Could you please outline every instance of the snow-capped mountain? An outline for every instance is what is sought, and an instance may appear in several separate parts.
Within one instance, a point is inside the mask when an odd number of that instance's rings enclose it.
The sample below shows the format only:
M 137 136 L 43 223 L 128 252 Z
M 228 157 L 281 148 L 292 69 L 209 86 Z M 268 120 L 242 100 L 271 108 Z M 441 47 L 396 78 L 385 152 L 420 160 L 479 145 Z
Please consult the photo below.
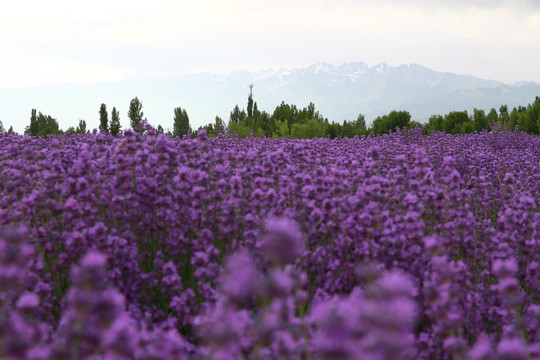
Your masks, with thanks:
M 510 85 L 497 81 L 481 79 L 473 76 L 434 71 L 421 65 L 414 64 L 395 66 L 384 64 L 369 66 L 361 61 L 336 65 L 319 63 L 303 68 L 274 70 L 270 69 L 254 72 L 240 70 L 225 74 L 204 73 L 174 76 L 166 79 L 154 80 L 101 83 L 93 85 L 55 85 L 40 87 L 16 89 L 0 88 L 0 116 L 7 127 L 13 125 L 16 132 L 22 132 L 29 122 L 30 113 L 32 108 L 57 118 L 62 129 L 77 125 L 79 119 L 85 119 L 90 129 L 99 125 L 98 111 L 101 103 L 105 103 L 110 111 L 113 106 L 119 110 L 123 127 L 129 127 L 127 112 L 130 100 L 136 96 L 142 101 L 144 114 L 152 124 L 172 128 L 174 107 L 186 108 L 194 128 L 214 121 L 216 115 L 228 121 L 230 111 L 236 104 L 246 107 L 250 84 L 254 84 L 254 97 L 259 109 L 272 113 L 276 106 L 283 102 L 303 107 L 313 102 L 320 113 L 331 121 L 354 120 L 360 113 L 365 115 L 368 122 L 379 116 L 394 110 L 408 110 L 414 120 L 425 121 L 432 115 L 449 113 L 448 111 L 498 108 L 504 103 L 511 109 L 515 106 L 530 104 L 540 93 L 540 83 L 523 82 Z

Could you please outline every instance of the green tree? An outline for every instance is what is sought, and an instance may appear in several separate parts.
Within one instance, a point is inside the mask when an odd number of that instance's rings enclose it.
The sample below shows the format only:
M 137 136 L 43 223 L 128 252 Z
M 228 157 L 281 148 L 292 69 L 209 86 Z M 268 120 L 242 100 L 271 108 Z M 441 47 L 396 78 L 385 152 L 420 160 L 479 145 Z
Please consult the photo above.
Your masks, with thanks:
M 255 101 L 254 108 L 254 116 L 257 120 L 257 122 L 262 130 L 264 135 L 269 137 L 272 136 L 274 131 L 276 130 L 276 126 L 274 122 L 266 111 L 262 111 L 262 112 L 257 109 L 257 104 Z
M 87 125 L 85 120 L 80 119 L 79 122 L 78 126 L 75 131 L 78 134 L 87 134 Z
M 469 121 L 464 122 L 461 127 L 461 133 L 466 134 L 472 133 L 476 131 L 476 129 L 475 125 L 473 121 L 469 120 Z
M 218 116 L 215 117 L 214 127 L 216 132 L 215 136 L 217 136 L 221 131 L 222 133 L 225 127 L 225 124 L 222 118 Z
M 540 97 L 536 96 L 534 104 L 529 104 L 526 108 L 521 106 L 518 109 L 519 114 L 519 118 L 516 122 L 520 131 L 526 132 L 530 134 L 539 134 L 539 128 L 540 106 Z M 512 119 L 514 116 L 514 111 L 512 114 Z
M 276 107 L 271 117 L 271 122 L 274 123 L 274 128 L 278 121 L 283 121 L 287 120 L 289 130 L 289 134 L 293 125 L 292 124 L 297 122 L 298 116 L 298 111 L 295 105 L 289 105 L 282 101 L 282 103 Z
M 247 115 L 244 110 L 240 110 L 239 106 L 237 105 L 236 105 L 233 110 L 230 114 L 229 124 L 237 124 L 241 122 L 245 119 L 246 119 Z
M 354 122 L 353 122 L 345 120 L 344 121 L 341 127 L 340 128 L 340 136 L 342 137 L 346 137 L 350 138 L 354 137 L 355 134 L 356 136 Z
M 474 130 L 480 132 L 483 130 L 487 130 L 489 128 L 489 124 L 488 119 L 484 111 L 485 110 L 480 110 L 475 108 L 473 111 L 472 122 L 474 126 Z
M 140 100 L 136 97 L 135 98 L 131 100 L 128 113 L 128 116 L 130 119 L 131 126 L 134 131 L 138 132 L 142 132 L 143 130 L 140 124 L 143 119 L 144 114 L 142 110 L 142 104 Z
M 499 116 L 499 122 L 503 129 L 509 129 L 510 116 L 509 113 L 507 105 L 501 105 L 499 111 L 500 115 Z M 509 130 L 514 130 L 513 128 Z
M 494 123 L 498 123 L 499 119 L 499 116 L 496 109 L 494 108 L 492 108 L 488 114 L 487 113 L 486 119 L 489 129 Z
M 296 138 L 309 139 L 317 137 L 324 137 L 326 133 L 326 128 L 324 122 L 315 118 L 313 118 L 304 123 L 305 124 L 297 123 L 293 124 L 291 128 L 291 137 Z
M 254 102 L 252 96 L 250 95 L 248 99 L 247 111 L 247 115 L 249 118 L 253 117 L 253 110 Z
M 423 128 L 423 124 L 417 121 L 411 121 L 407 127 L 407 129 L 415 129 L 417 127 Z
M 463 125 L 469 121 L 469 117 L 467 111 L 453 111 L 448 114 L 444 116 L 443 129 L 446 133 L 453 134 L 458 134 L 463 132 Z
M 191 127 L 189 122 L 189 118 L 186 110 L 179 107 L 174 109 L 173 136 L 179 137 L 183 137 L 183 135 L 187 135 L 188 132 L 191 132 Z
M 107 133 L 109 132 L 108 115 L 107 111 L 106 104 L 102 103 L 100 107 L 99 113 L 100 119 L 100 124 L 101 130 L 102 128 L 104 132 Z
M 65 131 L 66 136 L 67 135 L 72 135 L 77 133 L 75 127 L 71 126 Z
M 353 123 L 353 127 L 357 130 L 357 134 L 355 135 L 362 135 L 366 133 L 367 129 L 366 124 L 365 117 L 363 114 L 359 114 L 356 121 Z
M 8 134 L 12 135 L 13 133 L 14 135 L 14 131 L 12 126 L 11 125 L 8 131 Z
M 429 119 L 427 125 L 427 130 L 429 131 L 433 130 L 434 131 L 443 131 L 444 116 L 440 115 L 432 115 Z
M 45 115 L 40 112 L 36 115 L 36 110 L 32 108 L 30 126 L 26 127 L 25 132 L 32 136 L 43 136 L 57 134 L 61 134 L 62 132 L 59 128 L 57 120 L 53 118 L 49 115 Z
M 30 125 L 25 129 L 25 133 L 27 133 L 31 136 L 38 136 L 39 130 L 39 126 L 37 117 L 37 113 L 36 109 L 31 109 L 31 114 Z
M 514 107 L 511 112 L 509 112 L 508 120 L 506 123 L 506 127 L 504 128 L 510 131 L 514 131 L 515 130 L 517 125 L 519 131 L 524 131 L 524 124 L 522 119 L 524 118 L 524 112 L 522 108 L 518 109 Z
M 341 124 L 333 122 L 327 126 L 326 133 L 331 138 L 333 139 L 339 137 L 341 134 L 342 128 Z
M 272 137 L 277 138 L 284 138 L 289 137 L 289 130 L 288 121 L 286 120 L 283 121 L 277 120 L 275 124 L 276 125 L 276 129 L 274 133 L 273 132 Z
M 121 127 L 119 115 L 119 113 L 114 106 L 111 115 L 110 131 L 111 135 L 116 136 L 117 136 L 120 131 Z
M 235 134 L 239 136 L 241 138 L 246 138 L 250 136 L 250 129 L 241 123 L 230 123 L 228 127 L 230 131 L 233 135 Z
M 540 96 L 536 96 L 534 103 L 532 104 L 530 109 L 529 110 L 529 116 L 531 117 L 531 121 L 535 121 L 536 125 L 534 134 L 535 133 L 536 135 L 540 135 Z
M 403 128 L 409 126 L 411 120 L 411 116 L 409 112 L 405 111 L 396 111 L 394 110 L 388 114 L 381 117 L 377 117 L 373 122 L 372 127 L 373 132 L 377 134 L 384 134 L 396 130 L 396 128 L 402 129 Z

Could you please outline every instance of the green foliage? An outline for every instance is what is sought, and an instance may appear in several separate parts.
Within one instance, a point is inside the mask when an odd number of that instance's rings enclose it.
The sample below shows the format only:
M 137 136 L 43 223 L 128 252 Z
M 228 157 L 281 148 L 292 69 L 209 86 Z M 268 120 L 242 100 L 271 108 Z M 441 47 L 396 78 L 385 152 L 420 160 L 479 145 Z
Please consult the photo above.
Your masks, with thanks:
M 317 137 L 326 137 L 326 124 L 322 121 L 316 118 L 312 118 L 303 124 L 299 123 L 295 123 L 291 128 L 291 136 L 294 138 L 298 138 L 309 139 Z
M 243 123 L 230 123 L 228 127 L 231 133 L 231 134 L 235 135 L 235 134 L 239 136 L 241 138 L 245 138 L 250 137 L 250 129 L 242 124 Z
M 462 124 L 462 129 L 461 133 L 465 134 L 474 133 L 476 130 L 475 125 L 472 121 L 468 121 Z
M 443 130 L 447 133 L 452 134 L 456 134 L 463 133 L 463 125 L 469 121 L 469 117 L 467 111 L 453 111 L 444 116 Z
M 246 119 L 247 115 L 244 110 L 240 110 L 238 105 L 236 105 L 233 110 L 230 114 L 229 124 L 238 124 L 241 122 L 245 119 Z
M 473 110 L 472 121 L 474 129 L 472 132 L 476 131 L 480 132 L 484 129 L 488 129 L 489 125 L 488 118 L 485 113 L 484 110 L 475 109 Z
M 499 121 L 499 116 L 496 109 L 494 108 L 492 108 L 486 117 L 487 125 L 486 130 L 494 123 L 498 123 Z
M 515 130 L 516 127 L 518 127 L 518 130 L 523 131 L 526 125 L 523 120 L 523 110 L 521 107 L 518 109 L 514 108 L 510 114 L 506 128 L 507 129 L 511 131 Z
M 114 106 L 111 114 L 111 118 L 110 131 L 111 135 L 115 136 L 119 133 L 121 128 L 119 114 L 119 113 Z
M 26 127 L 25 132 L 32 136 L 42 136 L 60 134 L 64 133 L 59 129 L 58 121 L 49 115 L 45 115 L 40 112 L 36 116 L 36 109 L 32 109 L 31 116 L 30 125 Z
M 356 120 L 350 121 L 344 120 L 343 125 L 332 123 L 327 126 L 327 134 L 332 138 L 339 136 L 344 137 L 351 137 L 364 135 L 368 133 L 366 126 L 365 118 L 363 114 L 359 114 Z
M 290 134 L 289 129 L 288 120 L 281 121 L 276 119 L 275 123 L 276 129 L 274 133 L 272 135 L 273 138 L 288 138 Z
M 388 114 L 381 117 L 377 117 L 373 122 L 372 127 L 372 131 L 378 134 L 384 134 L 393 131 L 397 128 L 401 129 L 408 126 L 411 120 L 411 116 L 409 112 L 405 111 L 393 111 Z
M 247 112 L 236 105 L 230 113 L 228 127 L 230 132 L 244 138 L 251 136 L 281 138 L 287 137 L 300 138 L 328 137 L 332 138 L 361 136 L 373 133 L 380 135 L 404 128 L 410 129 L 424 125 L 416 121 L 411 121 L 411 114 L 406 111 L 394 111 L 376 118 L 367 130 L 365 116 L 360 113 L 355 121 L 330 122 L 317 111 L 314 104 L 310 102 L 307 107 L 300 109 L 296 106 L 283 102 L 275 108 L 272 114 L 259 110 L 257 104 L 250 95 L 247 104 Z M 507 105 L 501 105 L 498 112 L 494 107 L 486 114 L 485 110 L 475 108 L 469 117 L 467 111 L 452 111 L 445 115 L 432 115 L 425 126 L 427 131 L 443 131 L 450 134 L 468 133 L 490 130 L 493 124 L 498 124 L 504 129 L 512 131 L 516 128 L 520 131 L 538 135 L 540 131 L 540 97 L 537 96 L 534 102 L 526 106 L 520 106 L 509 112 Z M 32 108 L 30 122 L 24 132 L 34 136 L 64 133 L 58 127 L 58 122 L 50 116 L 38 112 Z M 100 116 L 100 127 L 115 137 L 120 131 L 119 112 L 113 107 L 110 124 L 105 103 L 101 104 L 99 112 Z M 174 131 L 166 133 L 171 136 L 182 136 L 192 131 L 186 110 L 178 107 L 174 109 Z M 131 100 L 128 114 L 132 127 L 136 132 L 141 130 L 139 125 L 143 119 L 142 104 L 136 96 Z M 206 130 L 209 137 L 217 137 L 225 126 L 223 119 L 216 115 L 215 122 L 198 128 Z M 65 134 L 88 133 L 85 120 L 80 120 L 77 128 L 70 127 Z M 163 128 L 158 125 L 158 132 L 163 133 Z M 11 126 L 10 132 L 14 132 Z
M 39 126 L 37 120 L 37 113 L 36 109 L 32 109 L 31 112 L 31 114 L 30 125 L 26 128 L 25 133 L 27 133 L 32 136 L 37 136 L 39 131 Z
M 189 117 L 185 109 L 180 108 L 182 107 L 178 107 L 174 109 L 173 136 L 178 137 L 182 137 L 187 134 L 192 132 L 191 127 L 189 120 Z
M 253 106 L 254 104 L 252 96 L 250 95 L 248 99 L 247 111 L 247 115 L 249 118 L 253 117 Z
M 143 119 L 144 114 L 142 110 L 142 104 L 139 99 L 136 97 L 135 98 L 131 100 L 128 112 L 128 116 L 130 119 L 131 128 L 136 132 L 140 132 L 143 130 L 140 125 Z
M 537 96 L 534 103 L 527 106 L 526 108 L 521 106 L 517 109 L 516 120 L 514 120 L 518 127 L 518 131 L 523 131 L 532 134 L 539 134 L 540 124 L 540 97 Z M 515 109 L 512 113 L 511 118 L 514 119 L 514 115 Z
M 275 122 L 268 113 L 264 111 L 262 112 L 258 111 L 257 108 L 257 103 L 255 102 L 254 112 L 254 116 L 256 120 L 256 123 L 260 126 L 262 131 L 265 136 L 270 136 L 274 133 L 276 129 L 276 125 Z
M 366 124 L 365 117 L 363 114 L 359 114 L 356 121 L 354 123 L 353 121 L 353 126 L 357 132 L 355 135 L 361 135 L 366 134 L 367 130 Z
M 81 119 L 79 122 L 77 129 L 76 128 L 75 133 L 80 134 L 86 134 L 90 132 L 87 130 L 87 126 L 86 121 Z
M 107 104 L 102 103 L 100 107 L 99 113 L 100 119 L 100 128 L 106 133 L 110 132 L 109 131 L 108 116 L 106 105 Z
M 211 123 L 204 126 L 199 127 L 198 130 L 205 130 L 206 132 L 208 137 L 217 137 L 224 127 L 224 121 L 218 115 L 217 117 L 216 115 L 214 124 Z
M 530 112 L 531 112 L 531 116 L 533 119 L 536 118 L 536 134 L 540 136 L 540 98 L 538 95 L 535 99 L 535 101 L 531 107 Z
M 423 128 L 423 124 L 417 121 L 411 121 L 407 127 L 408 130 L 413 129 L 417 127 Z
M 500 109 L 499 110 L 500 115 L 499 116 L 499 123 L 504 129 L 508 129 L 510 124 L 510 116 L 508 112 L 508 108 L 507 105 L 501 105 Z M 513 126 L 512 129 L 513 131 Z
M 340 136 L 342 127 L 339 123 L 332 122 L 331 124 L 328 124 L 327 129 L 327 135 L 331 137 L 329 138 L 336 138 Z
M 427 126 L 428 133 L 430 131 L 442 131 L 443 129 L 444 117 L 441 115 L 433 115 L 429 118 Z

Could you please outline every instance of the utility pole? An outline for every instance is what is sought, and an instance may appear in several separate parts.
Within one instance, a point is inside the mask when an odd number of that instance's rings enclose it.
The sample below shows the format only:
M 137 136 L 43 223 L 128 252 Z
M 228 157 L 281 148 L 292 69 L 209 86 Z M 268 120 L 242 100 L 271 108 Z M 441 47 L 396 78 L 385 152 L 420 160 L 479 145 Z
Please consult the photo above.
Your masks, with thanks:
M 249 84 L 251 85 L 248 85 L 250 89 L 250 93 L 249 95 L 252 99 L 253 95 L 253 90 L 254 84 Z

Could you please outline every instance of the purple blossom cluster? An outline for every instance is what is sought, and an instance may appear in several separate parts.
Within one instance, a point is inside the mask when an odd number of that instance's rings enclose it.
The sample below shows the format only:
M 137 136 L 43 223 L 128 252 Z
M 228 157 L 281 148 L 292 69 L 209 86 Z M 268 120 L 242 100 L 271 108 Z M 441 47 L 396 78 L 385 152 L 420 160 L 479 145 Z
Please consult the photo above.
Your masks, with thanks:
M 308 140 L 256 138 L 240 139 L 225 133 L 210 139 L 202 131 L 196 139 L 169 138 L 147 125 L 144 134 L 127 131 L 117 138 L 100 133 L 42 138 L 0 134 L 0 359 L 533 359 L 540 357 L 540 136 L 499 131 L 463 135 L 423 134 L 419 128 L 377 137 Z

